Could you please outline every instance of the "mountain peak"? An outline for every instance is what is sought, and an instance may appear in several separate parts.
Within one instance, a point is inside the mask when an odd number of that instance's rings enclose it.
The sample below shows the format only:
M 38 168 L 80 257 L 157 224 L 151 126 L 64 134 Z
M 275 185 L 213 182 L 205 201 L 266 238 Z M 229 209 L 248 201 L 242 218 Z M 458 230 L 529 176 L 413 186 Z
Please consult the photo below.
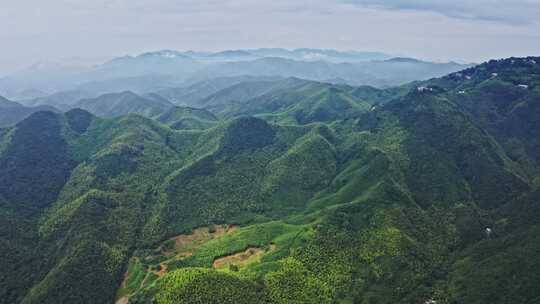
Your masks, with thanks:
M 423 61 L 414 58 L 406 57 L 395 57 L 384 61 L 389 62 L 393 62 L 410 63 L 422 63 Z
M 0 107 L 3 103 L 5 105 L 10 103 L 14 103 L 13 102 L 2 96 L 0 96 Z
M 253 54 L 248 51 L 242 50 L 227 50 L 219 52 L 213 54 L 212 56 L 215 57 L 236 57 L 253 56 Z
M 233 156 L 241 152 L 252 150 L 260 149 L 271 144 L 274 140 L 275 136 L 275 130 L 265 121 L 258 118 L 246 116 L 242 116 L 231 120 L 226 126 L 225 132 L 221 142 L 220 154 L 224 155 Z
M 161 51 L 150 52 L 144 53 L 137 56 L 137 58 L 145 58 L 158 57 L 171 59 L 178 58 L 190 58 L 190 57 L 178 51 L 170 50 L 159 50 Z
M 95 117 L 89 112 L 78 108 L 70 110 L 64 114 L 67 119 L 69 125 L 71 129 L 79 133 L 82 133 L 86 131 Z

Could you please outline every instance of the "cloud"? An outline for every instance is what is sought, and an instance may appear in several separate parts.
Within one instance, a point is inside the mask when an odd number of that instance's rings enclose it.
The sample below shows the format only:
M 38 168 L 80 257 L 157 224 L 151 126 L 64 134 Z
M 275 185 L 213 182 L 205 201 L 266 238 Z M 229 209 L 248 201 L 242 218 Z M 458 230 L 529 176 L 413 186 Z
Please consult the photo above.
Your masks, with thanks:
M 536 0 L 435 0 L 418 0 L 414 1 L 404 0 L 342 0 L 343 2 L 353 4 L 365 6 L 399 10 L 413 10 L 433 12 L 454 18 L 499 22 L 519 25 L 537 22 L 540 15 L 540 3 Z

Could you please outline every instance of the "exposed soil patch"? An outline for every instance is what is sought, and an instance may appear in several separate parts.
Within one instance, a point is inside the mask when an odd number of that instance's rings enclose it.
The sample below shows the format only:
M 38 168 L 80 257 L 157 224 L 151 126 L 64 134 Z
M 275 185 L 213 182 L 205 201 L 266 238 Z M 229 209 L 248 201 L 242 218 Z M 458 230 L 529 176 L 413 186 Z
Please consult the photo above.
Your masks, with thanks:
M 167 273 L 168 268 L 167 264 L 163 263 L 160 263 L 159 266 L 159 270 L 154 270 L 150 272 L 152 272 L 159 277 L 161 277 Z
M 129 276 L 129 270 L 128 270 L 124 273 L 123 277 L 122 284 L 121 282 L 120 288 L 124 288 L 126 287 Z
M 211 227 L 203 227 L 195 229 L 189 234 L 179 235 L 168 240 L 158 248 L 162 254 L 168 257 L 176 255 L 179 255 L 183 257 L 191 256 L 194 250 L 198 248 L 206 242 L 212 239 L 231 233 L 236 230 L 236 226 L 232 225 L 227 226 L 219 225 L 215 225 Z
M 167 271 L 168 267 L 166 264 L 162 263 L 161 265 L 160 263 L 160 269 L 156 274 L 160 277 L 164 275 Z
M 242 267 L 259 260 L 265 253 L 270 252 L 275 250 L 276 246 L 272 243 L 266 250 L 260 247 L 248 247 L 245 251 L 234 254 L 216 259 L 213 263 L 213 268 L 220 269 L 228 267 L 231 265 Z
M 115 304 L 128 304 L 129 302 L 129 298 L 126 296 L 125 296 L 121 298 L 116 301 Z
M 120 289 L 123 289 L 127 287 L 127 283 L 129 276 L 129 270 L 128 270 L 124 273 L 123 277 L 122 282 L 120 286 Z M 129 300 L 128 296 L 123 296 L 116 300 L 115 304 L 128 304 Z

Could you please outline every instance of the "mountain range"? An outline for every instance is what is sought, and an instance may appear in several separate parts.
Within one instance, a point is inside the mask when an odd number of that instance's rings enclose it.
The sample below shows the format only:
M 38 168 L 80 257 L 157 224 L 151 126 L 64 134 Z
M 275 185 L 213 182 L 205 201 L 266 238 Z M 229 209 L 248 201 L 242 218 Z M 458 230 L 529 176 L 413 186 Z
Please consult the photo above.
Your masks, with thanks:
M 288 50 L 284 49 L 257 49 L 253 50 L 230 50 L 213 53 L 195 52 L 191 51 L 185 52 L 166 50 L 145 53 L 135 56 L 122 56 L 93 66 L 57 63 L 33 65 L 26 69 L 0 79 L 0 95 L 22 103 L 38 98 L 52 98 L 48 95 L 78 92 L 86 97 L 95 97 L 103 94 L 130 91 L 140 94 L 175 88 L 185 88 L 196 83 L 222 77 L 239 77 L 244 76 L 267 77 L 295 77 L 311 80 L 353 85 L 369 85 L 377 87 L 387 87 L 399 85 L 416 80 L 424 80 L 434 77 L 438 77 L 472 66 L 453 62 L 445 63 L 427 62 L 409 58 L 396 58 L 376 52 L 345 52 L 333 50 L 307 49 Z
M 115 93 L 74 102 L 67 112 L 38 111 L 0 130 L 0 303 L 7 303 L 316 303 L 537 303 L 540 299 L 540 267 L 540 57 L 525 57 L 491 61 L 434 78 L 388 88 L 329 83 L 291 77 L 219 80 L 214 88 L 204 81 L 190 84 L 204 88 L 204 94 L 193 93 L 198 90 Z M 396 72 L 415 62 L 399 59 L 376 62 L 386 67 L 389 61 Z M 267 59 L 278 66 L 287 59 Z M 173 104 L 164 94 L 178 94 Z M 229 63 L 220 63 L 225 70 L 231 68 Z
M 58 93 L 48 97 L 27 101 L 26 104 L 37 108 L 51 106 L 65 111 L 80 108 L 100 117 L 116 117 L 133 113 L 152 118 L 156 118 L 173 108 L 190 109 L 203 109 L 221 118 L 227 118 L 243 115 L 262 115 L 273 118 L 275 122 L 294 122 L 316 120 L 333 120 L 339 117 L 355 117 L 374 106 L 406 92 L 408 86 L 384 90 L 368 86 L 356 87 L 305 80 L 297 78 L 253 77 L 244 76 L 240 77 L 217 78 L 196 83 L 186 88 L 161 90 L 154 93 L 136 94 L 130 91 L 100 95 L 94 98 L 83 98 L 75 92 Z M 23 118 L 13 117 L 3 125 L 14 124 Z M 323 115 L 317 118 L 311 116 Z

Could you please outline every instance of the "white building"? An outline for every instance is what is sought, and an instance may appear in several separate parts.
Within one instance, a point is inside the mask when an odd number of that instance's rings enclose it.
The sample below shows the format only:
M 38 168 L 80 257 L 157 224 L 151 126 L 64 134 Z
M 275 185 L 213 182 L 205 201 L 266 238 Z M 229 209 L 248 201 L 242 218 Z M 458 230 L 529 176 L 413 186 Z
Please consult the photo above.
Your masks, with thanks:
M 420 86 L 421 87 L 417 87 L 417 91 L 420 92 L 432 92 L 433 90 L 434 89 L 430 87 Z

